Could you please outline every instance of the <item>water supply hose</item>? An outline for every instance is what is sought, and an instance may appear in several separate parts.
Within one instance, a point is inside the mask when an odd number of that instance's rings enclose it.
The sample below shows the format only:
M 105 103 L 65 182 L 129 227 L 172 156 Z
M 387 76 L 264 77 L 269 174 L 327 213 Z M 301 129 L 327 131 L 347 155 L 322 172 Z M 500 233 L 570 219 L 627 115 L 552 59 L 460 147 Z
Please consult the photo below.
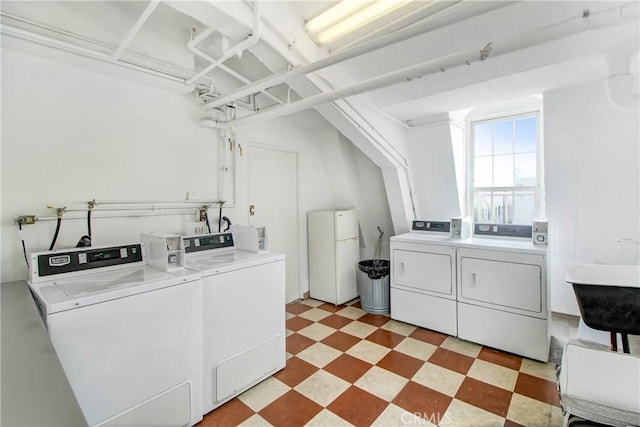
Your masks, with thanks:
M 56 209 L 57 219 L 57 223 L 56 228 L 53 239 L 49 248 L 49 251 L 53 250 L 54 247 L 57 240 L 57 239 L 61 226 L 62 217 L 66 208 L 67 207 L 63 207 L 61 208 L 55 208 Z M 47 206 L 48 209 L 54 209 L 54 207 L 50 206 Z
M 18 223 L 19 233 L 22 245 L 25 261 L 27 265 L 28 269 L 29 267 L 29 263 L 27 254 L 25 241 L 23 237 L 22 236 L 22 221 L 21 219 Z
M 222 211 L 225 201 L 218 201 L 219 205 L 219 209 L 218 226 L 218 232 L 221 232 L 222 220 L 223 220 Z
M 91 214 L 92 212 L 90 208 L 88 211 L 87 217 L 87 221 L 88 237 L 90 238 L 92 237 L 91 224 Z
M 229 230 L 232 224 L 230 219 L 228 217 L 224 216 L 222 219 L 226 224 L 226 228 L 224 230 L 225 232 Z
M 211 233 L 211 229 L 208 217 L 208 214 L 206 210 L 204 216 L 206 225 L 208 230 L 208 233 Z
M 95 205 L 95 199 L 93 200 L 88 202 L 87 226 L 88 232 L 88 236 L 91 241 L 92 238 L 91 219 L 91 217 L 92 211 Z
M 52 242 L 51 243 L 49 249 L 49 251 L 53 250 L 61 227 L 61 223 L 62 217 L 61 215 L 58 215 L 56 228 L 55 231 Z

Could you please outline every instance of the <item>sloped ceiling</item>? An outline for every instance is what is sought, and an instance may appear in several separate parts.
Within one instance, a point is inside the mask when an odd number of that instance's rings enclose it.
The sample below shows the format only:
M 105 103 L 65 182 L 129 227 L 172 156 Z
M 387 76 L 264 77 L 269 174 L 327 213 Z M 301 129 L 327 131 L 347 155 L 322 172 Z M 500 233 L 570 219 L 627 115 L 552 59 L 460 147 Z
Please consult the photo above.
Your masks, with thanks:
M 326 87 L 341 88 L 400 69 L 440 58 L 461 51 L 478 51 L 491 42 L 492 50 L 486 61 L 452 67 L 354 96 L 402 124 L 418 122 L 432 115 L 601 79 L 607 75 L 607 54 L 622 49 L 637 53 L 639 39 L 637 1 L 535 1 L 511 2 L 454 1 L 441 13 L 422 19 L 431 23 L 421 35 L 365 54 L 314 73 L 314 79 L 325 83 Z M 161 2 L 128 45 L 122 58 L 134 62 L 141 57 L 174 67 L 172 73 L 185 81 L 208 64 L 187 48 L 187 42 L 210 26 L 217 31 L 198 47 L 214 58 L 220 57 L 228 46 L 232 46 L 251 35 L 251 3 L 240 1 L 204 1 Z M 229 92 L 245 84 L 330 55 L 328 50 L 314 44 L 303 31 L 304 22 L 336 2 L 332 1 L 262 1 L 261 5 L 263 29 L 261 40 L 242 54 L 228 59 L 224 64 L 227 70 L 217 68 L 195 82 L 200 91 L 209 91 L 212 97 Z M 3 47 L 11 36 L 4 28 L 8 26 L 96 49 L 107 54 L 114 52 L 150 3 L 146 1 L 2 1 Z M 299 98 L 285 84 L 255 98 L 255 108 L 264 109 Z M 614 15 L 603 25 L 588 17 L 608 10 Z M 550 38 L 536 40 L 537 34 L 550 33 Z M 394 27 L 375 34 L 381 36 L 398 29 Z

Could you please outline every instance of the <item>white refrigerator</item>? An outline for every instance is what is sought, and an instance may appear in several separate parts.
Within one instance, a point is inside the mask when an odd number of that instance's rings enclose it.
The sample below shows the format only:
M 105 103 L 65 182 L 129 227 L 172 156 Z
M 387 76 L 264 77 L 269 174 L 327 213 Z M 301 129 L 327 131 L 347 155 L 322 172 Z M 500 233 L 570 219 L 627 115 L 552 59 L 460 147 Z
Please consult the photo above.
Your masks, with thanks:
M 359 260 L 359 234 L 357 213 L 354 208 L 347 210 L 325 210 L 308 212 L 309 275 L 310 283 L 310 294 L 312 298 L 338 305 L 354 299 L 358 296 L 356 281 L 357 275 L 357 264 Z

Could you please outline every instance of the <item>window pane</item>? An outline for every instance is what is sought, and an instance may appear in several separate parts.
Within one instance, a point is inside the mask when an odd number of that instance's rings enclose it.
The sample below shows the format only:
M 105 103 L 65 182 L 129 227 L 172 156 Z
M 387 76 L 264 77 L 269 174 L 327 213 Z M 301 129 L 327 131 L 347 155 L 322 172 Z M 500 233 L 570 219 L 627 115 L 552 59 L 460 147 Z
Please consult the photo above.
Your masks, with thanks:
M 532 224 L 534 219 L 535 205 L 535 194 L 532 192 L 516 192 L 514 199 L 514 216 L 513 221 L 517 224 Z
M 507 121 L 503 121 L 495 122 L 494 127 L 494 155 L 503 154 L 508 154 L 513 153 L 513 121 L 509 120 Z
M 474 221 L 501 224 L 531 224 L 536 214 L 535 210 L 539 196 L 537 191 L 538 181 L 537 172 L 539 164 L 537 156 L 540 136 L 538 132 L 538 117 L 536 113 L 530 113 L 530 115 L 517 118 L 498 118 L 480 123 L 472 123 L 472 142 L 473 156 L 468 160 L 473 162 L 473 174 L 474 180 L 471 188 L 473 201 L 472 213 Z M 477 191 L 482 186 L 488 191 Z M 531 187 L 526 190 L 521 187 Z
M 479 187 L 485 187 L 492 186 L 492 156 L 486 156 L 484 157 L 476 157 L 474 167 L 474 186 Z
M 514 185 L 513 172 L 514 174 L 513 155 L 504 155 L 502 156 L 494 156 L 493 181 L 493 186 L 502 186 L 502 187 Z
M 474 200 L 473 207 L 474 205 L 473 220 L 475 222 L 491 222 L 491 212 L 492 208 L 491 201 L 491 192 L 476 192 L 474 195 Z
M 515 185 L 524 186 L 533 186 L 537 185 L 536 172 L 536 156 L 535 152 L 530 154 L 519 154 L 515 155 Z
M 483 123 L 474 125 L 474 155 L 476 156 L 491 155 L 492 153 L 491 143 L 492 143 L 492 123 Z
M 513 193 L 509 191 L 510 192 L 494 192 L 492 200 L 493 205 L 492 216 L 492 221 L 490 222 L 501 224 L 509 224 L 513 223 Z
M 495 223 L 503 223 L 504 214 L 504 200 L 503 193 L 494 193 L 493 197 L 493 201 L 492 222 Z
M 525 153 L 523 152 L 535 153 L 537 145 L 537 119 L 532 117 L 515 120 L 515 134 L 516 138 L 515 145 L 515 151 L 518 153 Z

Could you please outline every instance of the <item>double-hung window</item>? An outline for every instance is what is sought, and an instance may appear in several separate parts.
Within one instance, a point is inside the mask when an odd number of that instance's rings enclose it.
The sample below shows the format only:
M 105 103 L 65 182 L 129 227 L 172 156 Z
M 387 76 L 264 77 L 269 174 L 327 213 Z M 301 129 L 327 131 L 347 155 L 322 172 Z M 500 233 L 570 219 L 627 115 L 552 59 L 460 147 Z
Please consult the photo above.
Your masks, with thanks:
M 471 169 L 470 198 L 473 221 L 483 223 L 512 224 L 530 224 L 540 213 L 541 150 L 539 118 L 538 111 L 518 115 L 475 121 L 471 121 L 470 165 Z

